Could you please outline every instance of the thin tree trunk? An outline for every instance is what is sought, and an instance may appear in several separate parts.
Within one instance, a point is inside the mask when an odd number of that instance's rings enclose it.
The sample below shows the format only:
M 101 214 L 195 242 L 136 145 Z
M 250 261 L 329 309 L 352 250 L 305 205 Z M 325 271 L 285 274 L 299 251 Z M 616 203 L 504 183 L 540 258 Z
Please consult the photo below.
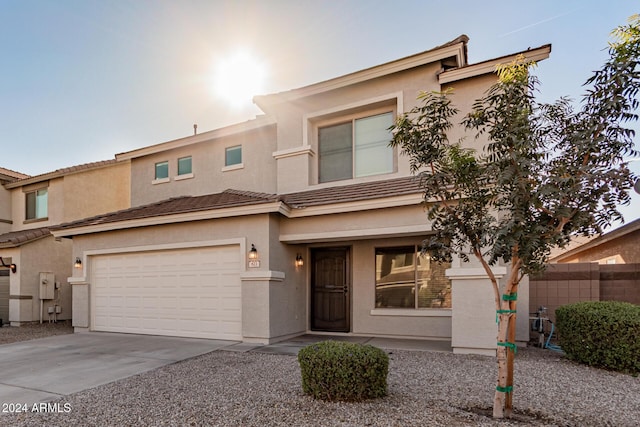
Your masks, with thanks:
M 509 317 L 508 321 L 507 342 L 515 344 L 516 338 L 516 323 L 517 316 L 516 318 L 517 300 L 509 300 L 509 309 L 512 313 Z M 515 348 L 507 351 L 507 387 L 511 387 L 513 390 L 514 380 L 514 372 Z M 506 393 L 505 408 L 504 416 L 508 418 L 512 416 L 513 407 L 512 400 L 513 392 Z M 517 283 L 511 287 L 511 294 L 516 294 L 518 288 Z

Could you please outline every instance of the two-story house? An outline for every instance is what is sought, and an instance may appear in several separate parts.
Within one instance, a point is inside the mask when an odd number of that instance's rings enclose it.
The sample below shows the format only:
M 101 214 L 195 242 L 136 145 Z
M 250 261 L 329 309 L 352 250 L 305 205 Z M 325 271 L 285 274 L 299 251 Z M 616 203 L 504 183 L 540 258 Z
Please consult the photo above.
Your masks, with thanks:
M 0 317 L 4 323 L 10 322 L 14 326 L 37 321 L 72 319 L 71 289 L 66 279 L 71 275 L 74 262 L 70 262 L 73 244 L 67 239 L 56 239 L 50 232 L 51 226 L 114 210 L 128 208 L 130 201 L 129 161 L 109 160 L 66 168 L 32 177 L 0 169 L 0 178 L 3 184 L 0 190 L 0 256 L 5 264 L 13 264 L 13 268 L 0 268 Z
M 489 282 L 476 265 L 440 265 L 419 254 L 421 241 L 432 231 L 423 206 L 422 192 L 410 172 L 408 159 L 389 146 L 394 119 L 416 105 L 419 92 L 454 88 L 456 103 L 464 111 L 495 82 L 495 64 L 512 61 L 516 54 L 472 65 L 467 64 L 467 36 L 462 36 L 446 44 L 415 55 L 294 90 L 253 98 L 265 114 L 247 122 L 116 155 L 116 160 L 131 162 L 131 208 L 64 224 L 52 230 L 55 237 L 73 239 L 72 259 L 81 258 L 82 265 L 69 280 L 73 289 L 73 322 L 75 329 L 209 338 L 271 343 L 307 332 L 450 340 L 456 352 L 495 353 L 495 310 Z M 522 52 L 528 59 L 541 60 L 549 57 L 550 45 Z M 521 319 L 520 340 L 528 340 L 527 320 Z M 526 283 L 518 294 L 527 307 Z M 482 142 L 470 138 L 466 143 L 481 148 Z M 450 137 L 456 141 L 462 132 L 456 128 Z M 503 276 L 507 268 L 498 265 L 496 273 Z

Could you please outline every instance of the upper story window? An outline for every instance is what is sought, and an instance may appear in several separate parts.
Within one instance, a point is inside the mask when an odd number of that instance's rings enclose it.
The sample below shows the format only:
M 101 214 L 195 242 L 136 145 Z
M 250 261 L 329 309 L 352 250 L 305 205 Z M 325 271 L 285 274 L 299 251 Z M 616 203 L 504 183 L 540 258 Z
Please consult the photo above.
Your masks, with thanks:
M 25 195 L 26 203 L 26 212 L 25 216 L 26 220 L 43 219 L 48 218 L 48 190 L 45 188 L 26 193 Z
M 192 158 L 193 157 L 189 156 L 187 157 L 179 158 L 177 163 L 178 169 L 178 176 L 188 175 L 192 174 Z
M 428 256 L 422 255 L 416 246 L 406 246 L 408 247 L 384 248 L 378 248 L 375 253 L 376 263 L 375 301 L 377 308 L 451 308 L 451 284 L 444 272 L 451 264 L 434 262 Z
M 355 118 L 349 121 L 318 128 L 319 175 L 318 179 L 319 183 L 369 176 L 394 172 L 394 151 L 389 145 L 392 135 L 389 129 L 393 124 L 393 112 L 386 113 L 365 117 Z
M 159 162 L 155 164 L 155 180 L 159 180 L 168 179 L 169 177 L 169 165 L 168 161 L 162 161 L 164 162 Z
M 225 153 L 225 166 L 231 166 L 238 165 L 242 164 L 242 146 L 235 146 L 226 148 Z

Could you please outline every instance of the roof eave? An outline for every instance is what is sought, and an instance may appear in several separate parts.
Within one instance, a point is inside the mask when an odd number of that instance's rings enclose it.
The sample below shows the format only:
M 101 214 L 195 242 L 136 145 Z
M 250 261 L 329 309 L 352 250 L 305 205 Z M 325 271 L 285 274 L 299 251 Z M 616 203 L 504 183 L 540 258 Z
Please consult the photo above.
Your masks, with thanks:
M 284 92 L 279 93 L 255 96 L 252 101 L 265 112 L 270 104 L 291 101 L 297 99 L 315 95 L 381 77 L 400 72 L 455 56 L 458 66 L 465 66 L 467 61 L 466 48 L 468 37 L 463 35 L 446 44 L 424 52 L 379 65 L 318 83 Z
M 444 84 L 487 74 L 496 73 L 496 65 L 512 62 L 519 55 L 523 55 L 525 60 L 538 62 L 548 58 L 551 52 L 551 44 L 547 44 L 536 48 L 527 50 L 477 63 L 458 68 L 445 71 L 438 76 L 438 80 L 440 84 Z

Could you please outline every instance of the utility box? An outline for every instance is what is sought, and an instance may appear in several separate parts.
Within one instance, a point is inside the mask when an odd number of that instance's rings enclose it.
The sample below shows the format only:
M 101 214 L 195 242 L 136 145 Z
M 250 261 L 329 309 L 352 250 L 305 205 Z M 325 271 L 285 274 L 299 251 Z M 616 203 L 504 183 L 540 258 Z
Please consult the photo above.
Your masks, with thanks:
M 55 277 L 54 273 L 46 272 L 40 272 L 40 300 L 51 300 L 55 298 Z

